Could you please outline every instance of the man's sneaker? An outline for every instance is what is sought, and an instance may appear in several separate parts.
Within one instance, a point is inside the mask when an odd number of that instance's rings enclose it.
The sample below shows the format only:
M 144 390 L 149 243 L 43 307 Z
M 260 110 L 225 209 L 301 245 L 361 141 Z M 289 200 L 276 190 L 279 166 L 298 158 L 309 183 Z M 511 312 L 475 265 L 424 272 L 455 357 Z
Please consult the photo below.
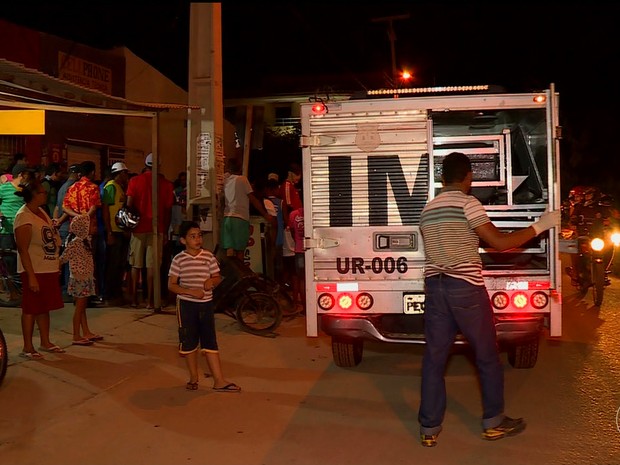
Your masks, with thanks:
M 483 429 L 482 438 L 486 440 L 497 440 L 505 437 L 517 435 L 524 430 L 526 426 L 525 421 L 521 418 L 514 419 L 506 416 L 497 427 Z
M 420 437 L 421 441 L 421 445 L 425 447 L 435 447 L 437 444 L 437 438 L 441 430 L 440 430 L 436 433 L 431 435 L 421 434 Z

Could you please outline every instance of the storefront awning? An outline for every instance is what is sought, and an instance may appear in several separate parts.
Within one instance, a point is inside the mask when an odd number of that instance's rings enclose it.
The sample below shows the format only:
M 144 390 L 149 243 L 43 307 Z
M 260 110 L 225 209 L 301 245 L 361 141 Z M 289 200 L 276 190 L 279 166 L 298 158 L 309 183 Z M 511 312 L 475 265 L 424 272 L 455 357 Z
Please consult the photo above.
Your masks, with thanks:
M 123 115 L 127 112 L 158 112 L 179 109 L 192 109 L 199 108 L 186 105 L 173 103 L 162 103 L 136 102 L 111 95 L 51 76 L 35 69 L 28 68 L 21 64 L 4 59 L 0 59 L 0 106 L 17 108 L 32 107 L 55 105 L 85 109 L 93 109 L 97 108 L 109 110 L 102 113 Z

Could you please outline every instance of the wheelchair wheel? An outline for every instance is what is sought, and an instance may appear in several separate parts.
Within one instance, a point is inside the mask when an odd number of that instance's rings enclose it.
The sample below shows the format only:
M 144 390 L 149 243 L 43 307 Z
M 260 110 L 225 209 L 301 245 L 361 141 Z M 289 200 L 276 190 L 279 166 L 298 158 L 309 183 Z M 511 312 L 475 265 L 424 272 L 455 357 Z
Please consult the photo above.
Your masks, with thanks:
M 21 283 L 18 279 L 4 275 L 0 275 L 0 307 L 17 307 L 21 305 L 22 297 Z
M 259 334 L 264 333 L 269 333 L 276 329 L 280 324 L 282 319 L 282 313 L 277 301 L 271 295 L 261 292 L 247 292 L 239 301 L 236 307 L 236 318 L 240 325 L 246 330 L 250 332 Z

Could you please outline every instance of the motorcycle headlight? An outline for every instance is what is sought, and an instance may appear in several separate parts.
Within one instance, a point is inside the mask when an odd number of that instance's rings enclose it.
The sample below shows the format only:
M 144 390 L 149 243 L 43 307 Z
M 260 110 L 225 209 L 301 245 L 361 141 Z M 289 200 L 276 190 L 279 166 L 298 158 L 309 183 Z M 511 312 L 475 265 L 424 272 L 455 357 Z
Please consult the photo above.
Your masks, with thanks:
M 614 245 L 615 246 L 616 246 L 620 245 L 620 232 L 613 232 L 611 236 L 611 240 Z
M 603 240 L 599 238 L 595 238 L 590 241 L 591 248 L 595 251 L 601 251 L 604 247 L 605 244 Z

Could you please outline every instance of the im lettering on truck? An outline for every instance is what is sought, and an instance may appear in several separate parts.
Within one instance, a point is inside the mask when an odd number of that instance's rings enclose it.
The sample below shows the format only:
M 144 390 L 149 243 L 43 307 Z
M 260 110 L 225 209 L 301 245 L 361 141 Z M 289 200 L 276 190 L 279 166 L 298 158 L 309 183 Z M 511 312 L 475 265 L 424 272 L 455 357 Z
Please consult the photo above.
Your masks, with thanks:
M 442 158 L 454 151 L 463 152 L 471 158 L 473 175 L 472 194 L 480 200 L 493 223 L 504 232 L 526 227 L 536 221 L 546 208 L 557 209 L 560 205 L 560 186 L 558 96 L 552 84 L 549 89 L 530 93 L 505 93 L 483 86 L 370 91 L 365 99 L 312 102 L 301 106 L 304 183 L 307 336 L 318 337 L 319 329 L 331 337 L 334 363 L 344 367 L 356 366 L 362 361 L 364 340 L 424 344 L 424 246 L 418 224 L 423 207 L 440 191 Z M 554 228 L 516 249 L 499 252 L 480 242 L 485 282 L 494 311 L 498 340 L 513 367 L 530 368 L 536 364 L 540 337 L 546 333 L 552 337 L 561 336 L 561 270 L 558 232 Z M 465 342 L 459 335 L 456 344 Z

